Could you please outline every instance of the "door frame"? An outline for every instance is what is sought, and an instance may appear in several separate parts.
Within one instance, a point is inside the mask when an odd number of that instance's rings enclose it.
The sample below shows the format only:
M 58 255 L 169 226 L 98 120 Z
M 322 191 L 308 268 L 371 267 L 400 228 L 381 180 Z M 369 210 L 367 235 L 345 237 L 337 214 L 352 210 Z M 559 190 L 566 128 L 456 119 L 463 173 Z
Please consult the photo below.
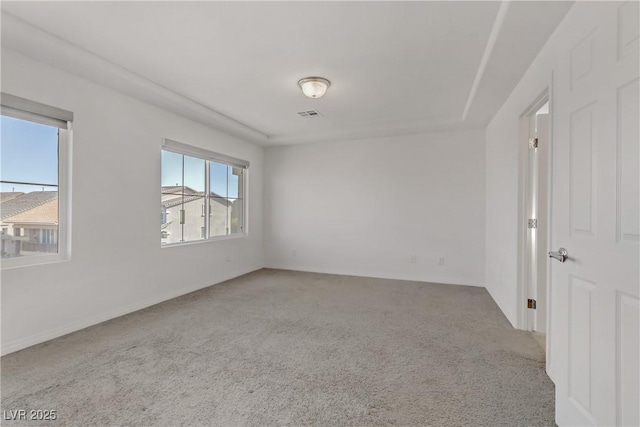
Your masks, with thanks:
M 547 163 L 547 207 L 546 211 L 547 227 L 547 245 L 552 248 L 553 242 L 551 233 L 553 220 L 552 216 L 553 176 L 553 146 L 554 124 L 553 115 L 554 109 L 553 86 L 553 73 L 551 73 L 548 84 L 525 110 L 519 117 L 518 156 L 519 165 L 518 170 L 518 225 L 517 248 L 518 252 L 517 263 L 517 328 L 529 331 L 527 302 L 528 298 L 527 258 L 527 223 L 528 219 L 527 208 L 528 191 L 527 186 L 527 178 L 529 173 L 528 158 L 528 149 L 530 118 L 545 102 L 549 102 L 549 145 Z M 547 326 L 545 352 L 547 374 L 553 379 L 550 370 L 550 348 L 551 324 L 550 320 L 552 303 L 551 298 L 551 267 L 548 267 L 546 276 L 547 298 L 546 322 Z

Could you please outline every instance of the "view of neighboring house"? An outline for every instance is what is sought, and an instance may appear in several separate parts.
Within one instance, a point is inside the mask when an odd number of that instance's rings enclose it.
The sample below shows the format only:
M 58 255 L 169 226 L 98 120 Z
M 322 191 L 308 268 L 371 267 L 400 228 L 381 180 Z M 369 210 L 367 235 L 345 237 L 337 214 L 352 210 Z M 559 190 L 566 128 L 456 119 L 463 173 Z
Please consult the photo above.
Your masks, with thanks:
M 0 237 L 2 258 L 15 257 L 39 253 L 56 253 L 58 246 L 58 193 L 54 191 L 39 191 L 30 193 L 16 192 L 0 192 Z M 168 186 L 162 188 L 162 221 L 161 226 L 162 244 L 198 240 L 205 237 L 205 193 L 196 191 L 189 187 Z M 227 199 L 211 192 L 210 199 L 210 237 L 241 232 L 242 205 L 240 200 Z M 180 212 L 184 209 L 184 225 L 180 221 Z
M 58 191 L 38 191 L 29 193 L 15 192 L 0 192 L 0 231 L 1 253 L 2 258 L 22 256 L 37 253 L 56 253 L 58 246 Z
M 175 186 L 163 186 L 161 192 L 161 228 L 162 244 L 196 240 L 205 238 L 205 193 L 197 191 L 189 187 Z M 212 192 L 210 196 L 210 228 L 209 233 L 210 237 L 236 233 L 241 231 L 242 206 L 241 201 L 224 198 Z M 184 209 L 184 224 L 180 224 L 180 211 Z

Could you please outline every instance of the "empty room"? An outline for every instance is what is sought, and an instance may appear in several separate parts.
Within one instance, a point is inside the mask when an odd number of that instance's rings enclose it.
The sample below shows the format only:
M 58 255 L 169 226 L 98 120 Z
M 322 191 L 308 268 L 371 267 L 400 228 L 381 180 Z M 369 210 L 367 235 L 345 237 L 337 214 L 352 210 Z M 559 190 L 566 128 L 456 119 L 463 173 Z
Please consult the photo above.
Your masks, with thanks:
M 640 426 L 640 50 L 638 1 L 68 1 L 1 1 L 0 240 L 1 424 L 8 426 Z

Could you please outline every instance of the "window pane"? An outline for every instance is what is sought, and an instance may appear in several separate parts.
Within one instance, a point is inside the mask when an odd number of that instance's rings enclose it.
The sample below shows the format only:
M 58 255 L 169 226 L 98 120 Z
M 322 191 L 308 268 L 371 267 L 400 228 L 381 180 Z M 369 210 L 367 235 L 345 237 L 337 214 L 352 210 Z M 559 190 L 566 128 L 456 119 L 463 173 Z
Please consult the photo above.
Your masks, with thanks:
M 205 224 L 204 208 L 205 198 L 205 160 L 169 152 L 163 150 L 162 155 L 161 220 L 161 244 L 198 240 L 206 237 L 203 231 Z
M 166 151 L 162 151 L 162 169 L 161 186 L 168 192 L 174 192 L 181 193 L 181 188 L 177 188 L 183 186 L 182 175 L 182 155 Z
M 185 196 L 183 205 L 175 206 L 174 217 L 179 224 L 181 215 L 180 210 L 184 210 L 184 223 L 182 226 L 182 241 L 189 241 L 200 240 L 204 238 L 202 228 L 205 227 L 205 218 L 202 214 L 205 198 L 201 196 Z
M 226 198 L 214 197 L 210 197 L 210 231 L 209 236 L 211 237 L 224 235 L 228 235 L 228 202 Z
M 58 252 L 59 218 L 58 189 L 58 128 L 11 117 L 1 116 L 0 155 L 0 253 L 2 258 L 23 257 Z
M 228 198 L 239 198 L 241 199 L 245 197 L 242 193 L 243 187 L 243 177 L 244 169 L 232 166 L 228 166 Z
M 243 203 L 241 199 L 244 199 L 243 186 L 244 169 L 216 162 L 210 162 L 210 178 L 211 214 L 210 237 L 224 235 L 239 233 L 243 233 Z
M 162 151 L 161 194 L 161 244 L 174 243 L 182 241 L 182 226 L 180 223 L 180 211 L 182 203 L 183 183 L 182 176 L 183 156 L 172 152 Z
M 7 258 L 38 255 L 58 252 L 59 217 L 58 208 L 58 188 L 27 185 L 16 186 L 16 191 L 4 192 L 0 193 L 0 207 L 1 217 L 0 226 L 1 258 Z
M 229 201 L 230 233 L 232 234 L 239 233 L 243 233 L 244 227 L 244 199 L 230 199 Z
M 168 243 L 174 243 L 182 240 L 182 226 L 180 223 L 180 213 L 182 202 L 182 195 L 168 194 L 162 193 L 161 218 L 162 218 L 161 227 L 161 241 L 163 244 Z
M 205 186 L 205 160 L 187 156 L 184 156 L 184 178 L 185 194 L 193 194 L 198 193 L 204 196 Z
M 5 116 L 1 116 L 0 154 L 1 160 L 1 180 L 28 183 L 58 185 L 58 128 L 28 121 Z M 2 192 L 11 191 L 13 184 L 2 184 Z
M 228 196 L 228 187 L 227 183 L 228 177 L 228 165 L 215 162 L 210 162 L 210 190 L 213 194 L 212 193 L 211 197 L 221 197 L 226 199 Z

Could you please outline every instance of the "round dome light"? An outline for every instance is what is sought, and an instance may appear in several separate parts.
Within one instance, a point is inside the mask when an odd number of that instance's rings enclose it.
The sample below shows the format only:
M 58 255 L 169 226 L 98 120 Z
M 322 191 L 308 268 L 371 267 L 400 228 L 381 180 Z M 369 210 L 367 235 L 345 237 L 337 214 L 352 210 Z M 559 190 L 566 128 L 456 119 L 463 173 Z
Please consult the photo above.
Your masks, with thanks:
M 326 92 L 328 88 L 331 84 L 329 80 L 321 77 L 308 77 L 302 79 L 298 81 L 298 85 L 299 85 L 304 95 L 310 98 L 319 98 L 323 96 Z

